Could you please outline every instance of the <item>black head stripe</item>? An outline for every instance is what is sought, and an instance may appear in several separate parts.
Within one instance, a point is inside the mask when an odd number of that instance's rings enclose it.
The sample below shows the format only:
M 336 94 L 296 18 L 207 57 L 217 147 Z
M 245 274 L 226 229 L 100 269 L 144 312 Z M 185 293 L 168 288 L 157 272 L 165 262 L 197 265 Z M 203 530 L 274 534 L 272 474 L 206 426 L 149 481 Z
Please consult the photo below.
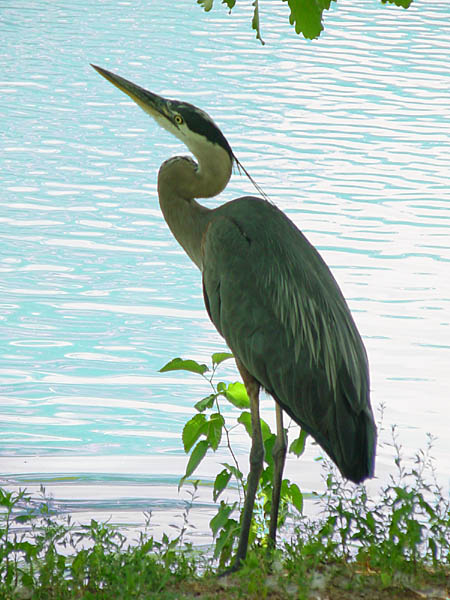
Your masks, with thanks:
M 176 101 L 171 101 L 172 107 L 182 116 L 190 130 L 195 132 L 203 136 L 211 142 L 217 144 L 227 151 L 231 159 L 235 158 L 228 142 L 220 130 L 210 118 L 207 114 L 188 103 Z

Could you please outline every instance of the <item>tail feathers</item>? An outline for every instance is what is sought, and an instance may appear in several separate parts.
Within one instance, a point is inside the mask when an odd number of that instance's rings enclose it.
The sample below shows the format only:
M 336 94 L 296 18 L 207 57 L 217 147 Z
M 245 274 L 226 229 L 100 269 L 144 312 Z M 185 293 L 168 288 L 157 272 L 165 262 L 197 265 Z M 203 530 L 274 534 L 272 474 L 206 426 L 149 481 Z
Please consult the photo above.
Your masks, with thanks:
M 336 405 L 336 449 L 333 459 L 343 476 L 355 483 L 359 483 L 374 475 L 376 440 L 376 428 L 370 405 L 363 407 L 357 414 L 345 397 Z
M 330 457 L 344 477 L 357 484 L 374 475 L 375 452 L 377 432 L 370 404 L 368 378 L 357 392 L 352 379 L 344 368 L 339 374 L 337 390 L 331 390 L 325 377 L 308 369 L 296 369 L 295 375 L 274 369 L 269 376 L 261 377 L 262 381 L 272 379 L 270 386 L 262 384 L 287 414 L 308 433 L 309 433 Z
M 310 412 L 307 420 L 298 409 L 294 412 L 292 407 L 275 398 L 278 403 L 306 432 L 310 434 L 329 456 L 344 477 L 355 483 L 359 483 L 374 475 L 374 469 L 377 433 L 375 424 L 369 402 L 357 410 L 348 401 L 345 396 L 341 396 L 337 401 L 317 402 L 321 409 L 313 415 Z M 299 408 L 305 408 L 305 406 L 298 403 Z

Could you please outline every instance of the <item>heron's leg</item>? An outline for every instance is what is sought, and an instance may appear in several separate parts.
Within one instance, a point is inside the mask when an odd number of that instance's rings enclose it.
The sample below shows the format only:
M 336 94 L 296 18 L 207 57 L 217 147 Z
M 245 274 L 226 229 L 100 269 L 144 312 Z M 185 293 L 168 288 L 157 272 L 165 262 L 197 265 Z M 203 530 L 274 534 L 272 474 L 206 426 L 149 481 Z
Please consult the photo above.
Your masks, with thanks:
M 287 448 L 287 444 L 285 432 L 283 426 L 283 416 L 282 409 L 276 403 L 276 417 L 277 435 L 275 443 L 273 447 L 272 454 L 274 462 L 274 468 L 273 485 L 269 532 L 269 548 L 273 548 L 276 544 L 276 534 L 280 500 L 282 478 L 284 467 Z
M 255 498 L 262 470 L 264 457 L 264 449 L 262 437 L 259 410 L 259 393 L 260 385 L 248 372 L 240 362 L 236 361 L 239 370 L 243 379 L 250 401 L 252 432 L 252 443 L 250 455 L 250 468 L 247 482 L 247 486 L 241 522 L 241 527 L 239 543 L 232 570 L 238 569 L 242 560 L 244 560 L 247 552 L 249 534 L 253 511 Z

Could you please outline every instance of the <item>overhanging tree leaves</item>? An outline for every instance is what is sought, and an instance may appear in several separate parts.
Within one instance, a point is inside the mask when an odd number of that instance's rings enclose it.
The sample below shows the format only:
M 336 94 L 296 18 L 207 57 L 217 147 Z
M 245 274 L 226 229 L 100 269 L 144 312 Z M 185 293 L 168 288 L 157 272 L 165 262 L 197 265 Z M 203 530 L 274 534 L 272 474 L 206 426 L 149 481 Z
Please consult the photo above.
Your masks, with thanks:
M 382 0 L 380 1 L 384 4 L 388 3 L 390 4 L 394 4 L 395 6 L 402 7 L 406 9 L 411 5 L 413 0 Z
M 328 6 L 324 6 L 325 2 L 318 0 L 282 0 L 287 2 L 291 11 L 289 18 L 290 24 L 294 25 L 296 33 L 301 34 L 308 39 L 313 39 L 318 37 L 323 29 L 322 20 L 322 14 L 324 9 L 330 7 L 331 1 L 327 2 Z
M 301 34 L 308 39 L 314 39 L 319 37 L 324 28 L 322 20 L 323 11 L 329 9 L 332 3 L 338 0 L 281 0 L 288 4 L 290 10 L 289 21 L 294 27 L 297 34 Z M 252 4 L 253 10 L 253 15 L 251 25 L 256 33 L 256 38 L 264 45 L 261 33 L 259 4 L 259 0 L 253 0 Z M 381 0 L 382 4 L 390 4 L 407 9 L 412 4 L 413 0 Z M 197 0 L 197 2 L 207 12 L 211 10 L 215 0 Z M 222 4 L 225 4 L 231 13 L 236 4 L 236 0 L 222 0 Z

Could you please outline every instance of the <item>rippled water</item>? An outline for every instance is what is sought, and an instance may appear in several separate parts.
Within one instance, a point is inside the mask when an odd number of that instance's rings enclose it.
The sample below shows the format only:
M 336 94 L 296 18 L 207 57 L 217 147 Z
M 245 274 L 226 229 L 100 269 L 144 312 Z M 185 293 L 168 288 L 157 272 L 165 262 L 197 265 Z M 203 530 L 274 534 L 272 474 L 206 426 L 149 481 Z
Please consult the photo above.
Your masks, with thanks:
M 136 107 L 88 66 L 93 61 L 163 95 L 187 100 L 207 110 L 222 127 L 237 156 L 276 204 L 286 211 L 322 253 L 343 288 L 365 341 L 370 359 L 374 408 L 385 405 L 384 426 L 397 425 L 407 455 L 424 446 L 427 431 L 439 436 L 434 448 L 438 472 L 446 485 L 450 466 L 448 432 L 450 341 L 450 198 L 448 178 L 450 157 L 450 7 L 447 1 L 417 2 L 407 11 L 386 7 L 374 1 L 342 2 L 326 15 L 326 31 L 318 42 L 305 42 L 288 29 L 286 7 L 262 6 L 264 48 L 253 40 L 248 9 L 237 7 L 231 17 L 220 7 L 207 15 L 191 0 L 168 3 L 88 1 L 70 4 L 52 1 L 1 8 L 0 25 L 4 58 L 0 84 L 2 191 L 0 199 L 0 471 L 10 480 L 32 484 L 42 481 L 71 508 L 74 499 L 96 511 L 86 487 L 92 486 L 103 507 L 140 505 L 135 492 L 118 492 L 115 476 L 147 486 L 172 484 L 182 472 L 185 461 L 179 433 L 195 402 L 209 389 L 193 376 L 157 373 L 163 364 L 177 355 L 203 360 L 225 346 L 204 312 L 199 273 L 172 239 L 158 209 L 155 185 L 159 163 L 182 148 Z M 320 470 L 314 460 L 319 451 L 311 444 L 305 460 L 290 462 L 289 471 L 305 490 L 320 486 Z M 235 174 L 221 201 L 254 191 L 248 181 Z M 386 445 L 379 450 L 377 475 L 382 479 L 392 467 L 392 452 Z M 272 420 L 271 399 L 263 400 L 265 419 Z M 236 377 L 231 366 L 225 367 L 223 376 Z M 203 473 L 214 473 L 214 458 Z M 245 439 L 236 439 L 244 453 Z M 61 483 L 69 473 L 72 484 Z

